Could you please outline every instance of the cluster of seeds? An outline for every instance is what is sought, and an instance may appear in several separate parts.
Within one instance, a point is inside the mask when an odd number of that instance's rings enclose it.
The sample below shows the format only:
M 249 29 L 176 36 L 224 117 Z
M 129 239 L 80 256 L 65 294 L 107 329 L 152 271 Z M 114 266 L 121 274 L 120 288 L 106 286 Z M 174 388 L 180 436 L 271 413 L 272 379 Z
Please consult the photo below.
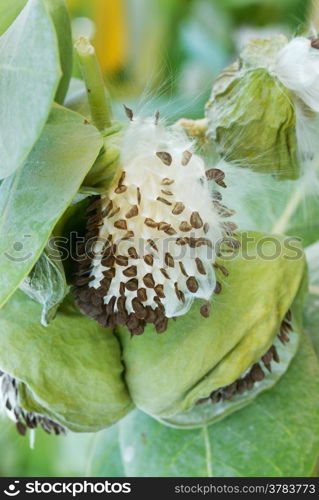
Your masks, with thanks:
M 275 346 L 273 344 L 268 351 L 263 355 L 259 363 L 255 363 L 248 371 L 245 375 L 241 377 L 231 384 L 227 386 L 218 389 L 211 393 L 209 397 L 198 400 L 197 404 L 208 402 L 210 399 L 212 403 L 217 403 L 221 401 L 230 401 L 237 395 L 253 389 L 255 383 L 262 382 L 266 375 L 263 368 L 264 366 L 268 372 L 272 372 L 271 365 L 272 362 L 280 363 L 280 358 Z M 292 318 L 291 311 L 289 310 L 281 324 L 278 336 L 283 345 L 289 342 L 289 332 L 293 329 L 291 324 Z
M 18 433 L 23 436 L 26 434 L 27 428 L 31 429 L 35 429 L 38 427 L 42 427 L 44 431 L 50 434 L 54 433 L 56 435 L 65 434 L 65 430 L 61 425 L 42 415 L 27 412 L 20 407 L 18 403 L 18 396 L 17 383 L 16 379 L 12 377 L 8 374 L 0 371 L 0 408 L 1 405 L 11 420 L 15 422 Z
M 213 168 L 207 171 L 201 158 L 191 152 L 191 145 L 185 136 L 167 129 L 159 123 L 159 115 L 153 120 L 133 120 L 133 113 L 127 112 L 132 121 L 124 140 L 121 161 L 123 168 L 108 193 L 94 199 L 88 210 L 87 234 L 75 282 L 77 303 L 82 311 L 95 319 L 103 326 L 126 325 L 132 335 L 142 334 L 147 323 L 154 323 L 157 333 L 166 331 L 168 319 L 185 314 L 196 297 L 205 300 L 200 310 L 203 316 L 208 317 L 210 299 L 213 293 L 220 291 L 221 285 L 217 283 L 213 266 L 218 246 L 226 236 L 230 247 L 234 248 L 238 243 L 232 237 L 237 225 L 224 220 L 234 213 L 223 204 L 220 192 L 209 188 L 208 180 L 221 187 L 226 187 L 222 170 Z

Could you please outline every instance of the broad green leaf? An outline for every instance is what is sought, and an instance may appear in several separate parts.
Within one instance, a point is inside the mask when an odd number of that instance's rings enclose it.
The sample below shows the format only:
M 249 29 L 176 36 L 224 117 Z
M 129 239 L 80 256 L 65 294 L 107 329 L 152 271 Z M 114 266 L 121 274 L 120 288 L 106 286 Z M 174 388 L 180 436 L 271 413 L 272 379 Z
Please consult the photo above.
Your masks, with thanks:
M 179 476 L 246 477 L 309 477 L 314 469 L 319 447 L 319 403 L 318 396 L 319 372 L 318 363 L 309 340 L 304 336 L 299 352 L 286 374 L 275 387 L 256 398 L 250 405 L 220 422 L 195 430 L 175 430 L 162 425 L 141 412 L 133 412 L 120 423 L 120 440 L 124 467 L 127 476 Z
M 1 74 L 0 85 L 0 178 L 7 177 L 20 167 L 26 159 L 41 132 L 49 114 L 61 76 L 57 39 L 52 21 L 44 5 L 42 0 L 30 0 L 13 23 L 0 39 L 0 70 Z
M 99 477 L 121 477 L 125 476 L 122 460 L 119 439 L 119 427 L 117 423 L 108 429 L 101 431 L 96 437 L 96 441 L 94 450 L 92 454 L 89 458 L 89 463 L 86 471 L 88 476 Z
M 306 249 L 306 255 L 309 266 L 309 284 L 310 293 L 307 299 L 304 310 L 304 316 L 306 328 L 311 337 L 318 355 L 319 357 L 319 241 Z
M 72 72 L 73 47 L 70 20 L 65 0 L 41 0 L 43 1 L 54 24 L 58 40 L 61 67 L 63 75 L 56 93 L 55 100 L 59 103 L 63 103 L 69 84 Z M 0 7 L 0 36 L 5 31 L 16 18 L 26 4 L 28 0 L 1 0 Z
M 170 321 L 167 331 L 164 335 L 155 335 L 152 326 L 147 326 L 145 334 L 131 339 L 125 326 L 118 329 L 126 367 L 125 378 L 135 405 L 147 413 L 172 425 L 193 427 L 220 419 L 228 413 L 249 402 L 260 391 L 274 384 L 286 369 L 297 349 L 301 307 L 304 298 L 305 260 L 299 243 L 295 242 L 293 251 L 286 238 L 262 233 L 241 233 L 241 250 L 235 258 L 218 261 L 228 269 L 229 275 L 226 279 L 218 272 L 217 279 L 222 282 L 222 292 L 213 298 L 210 317 L 204 320 L 199 313 L 200 304 L 196 303 L 186 315 Z M 283 367 L 274 369 L 271 377 L 266 376 L 255 392 L 246 392 L 241 399 L 238 395 L 232 401 L 205 408 L 204 414 L 196 404 L 198 400 L 208 397 L 214 391 L 234 383 L 249 368 L 260 359 L 276 341 L 281 322 L 291 307 L 294 320 L 294 331 L 290 342 L 283 347 Z M 277 248 L 275 257 L 273 248 Z
M 119 343 L 111 330 L 101 328 L 93 321 L 82 315 L 67 301 L 60 309 L 55 320 L 47 327 L 43 327 L 39 322 L 41 307 L 29 298 L 22 291 L 18 291 L 0 312 L 0 330 L 1 340 L 0 369 L 10 374 L 21 382 L 19 392 L 22 407 L 29 411 L 48 415 L 70 429 L 79 432 L 93 432 L 103 429 L 125 415 L 131 408 L 131 401 L 123 380 L 123 369 Z
M 58 308 L 67 294 L 69 289 L 67 285 L 63 266 L 61 261 L 58 257 L 53 255 L 53 252 L 48 249 L 42 253 L 40 258 L 32 270 L 29 276 L 25 278 L 20 287 L 22 291 L 42 305 L 41 322 L 43 326 L 47 326 L 50 321 L 54 319 Z
M 75 113 L 62 108 L 56 107 L 52 112 L 45 128 L 39 140 L 22 168 L 3 182 L 0 188 L 0 264 L 1 279 L 0 305 L 4 304 L 9 297 L 29 273 L 41 254 L 55 225 L 75 196 L 85 176 L 96 159 L 102 144 L 101 136 L 95 128 L 84 123 L 83 118 Z

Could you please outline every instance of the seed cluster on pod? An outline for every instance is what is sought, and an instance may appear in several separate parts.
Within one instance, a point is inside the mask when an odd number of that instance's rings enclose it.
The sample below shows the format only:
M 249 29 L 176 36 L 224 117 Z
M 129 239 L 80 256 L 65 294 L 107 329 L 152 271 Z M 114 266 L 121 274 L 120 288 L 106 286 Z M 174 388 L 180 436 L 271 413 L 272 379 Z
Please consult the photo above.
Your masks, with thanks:
M 254 363 L 244 374 L 230 385 L 220 388 L 212 392 L 207 398 L 203 398 L 198 401 L 197 404 L 201 404 L 210 400 L 213 403 L 218 403 L 221 401 L 227 402 L 232 400 L 236 395 L 240 395 L 252 389 L 256 383 L 260 383 L 266 378 L 265 369 L 270 373 L 272 370 L 272 362 L 280 363 L 280 357 L 277 349 L 275 343 L 273 344 L 258 362 Z M 281 343 L 283 347 L 290 341 L 289 337 L 289 333 L 293 330 L 292 321 L 293 320 L 291 311 L 289 310 L 281 323 L 277 338 Z
M 5 372 L 0 371 L 0 405 L 10 419 L 15 422 L 18 433 L 24 436 L 26 434 L 27 428 L 32 429 L 39 427 L 49 434 L 61 435 L 65 433 L 64 427 L 46 416 L 28 412 L 19 406 L 18 385 L 18 381 Z
M 212 168 L 206 171 L 204 161 L 192 151 L 192 145 L 184 133 L 174 131 L 162 124 L 157 113 L 154 118 L 142 119 L 133 117 L 132 111 L 126 108 L 127 114 L 131 121 L 123 140 L 121 155 L 122 168 L 109 191 L 95 199 L 89 208 L 86 242 L 75 281 L 77 302 L 82 311 L 95 319 L 103 326 L 126 325 L 132 335 L 142 334 L 147 323 L 154 324 L 157 332 L 162 333 L 167 329 L 168 319 L 187 313 L 196 297 L 205 301 L 200 310 L 206 318 L 209 313 L 209 302 L 214 291 L 220 291 L 220 285 L 216 280 L 213 266 L 216 256 L 216 251 L 225 237 L 232 237 L 237 225 L 224 220 L 234 213 L 222 204 L 220 191 L 210 189 L 209 180 L 222 187 L 226 187 L 222 170 Z

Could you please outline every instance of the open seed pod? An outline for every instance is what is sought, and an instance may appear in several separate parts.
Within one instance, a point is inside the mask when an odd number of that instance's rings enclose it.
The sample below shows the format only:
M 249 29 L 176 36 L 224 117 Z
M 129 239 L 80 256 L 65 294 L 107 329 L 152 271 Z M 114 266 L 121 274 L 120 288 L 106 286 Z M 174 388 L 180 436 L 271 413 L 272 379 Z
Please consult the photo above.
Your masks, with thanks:
M 274 71 L 279 52 L 289 41 L 283 36 L 275 36 L 267 40 L 251 40 L 245 48 L 238 61 L 224 70 L 214 84 L 211 96 L 206 106 L 206 115 L 208 119 L 208 136 L 213 142 L 222 158 L 241 167 L 246 167 L 258 172 L 275 174 L 279 179 L 298 179 L 299 173 L 300 160 L 297 143 L 295 98 L 291 91 L 279 80 Z
M 30 299 L 23 292 L 18 291 L 1 311 L 0 321 L 1 339 L 0 370 L 0 401 L 12 420 L 16 422 L 19 432 L 24 434 L 26 427 L 33 428 L 40 425 L 48 432 L 61 433 L 64 427 L 77 432 L 94 432 L 110 425 L 125 415 L 133 407 L 123 379 L 123 368 L 119 344 L 111 330 L 101 328 L 95 323 L 79 313 L 69 301 L 63 305 L 54 321 L 44 328 L 39 322 L 40 306 Z
M 126 382 L 135 405 L 156 418 L 170 425 L 192 427 L 212 422 L 249 403 L 259 392 L 272 386 L 286 370 L 297 349 L 300 330 L 300 316 L 306 282 L 306 266 L 300 244 L 281 237 L 255 233 L 247 233 L 252 242 L 248 242 L 242 234 L 242 247 L 236 258 L 218 261 L 218 278 L 222 285 L 220 292 L 213 298 L 210 317 L 204 321 L 199 315 L 196 305 L 184 316 L 171 323 L 167 332 L 160 336 L 153 335 L 152 327 L 148 327 L 145 334 L 131 341 L 123 327 L 119 330 L 126 370 Z M 277 253 L 274 257 L 274 247 Z
M 144 335 L 131 338 L 126 327 L 102 328 L 94 321 L 80 314 L 68 300 L 63 305 L 54 321 L 45 328 L 39 324 L 40 307 L 19 290 L 3 308 L 0 317 L 1 342 L 0 363 L 1 400 L 6 411 L 17 424 L 19 432 L 24 433 L 27 427 L 41 426 L 48 432 L 60 433 L 65 428 L 78 432 L 94 432 L 110 425 L 125 416 L 134 405 L 167 424 L 185 427 L 196 426 L 219 419 L 247 403 L 261 391 L 272 386 L 285 371 L 297 349 L 306 265 L 299 243 L 281 237 L 255 233 L 243 233 L 240 238 L 242 246 L 237 255 L 223 251 L 223 257 L 214 262 L 219 284 L 210 305 L 211 311 L 209 318 L 203 318 L 198 310 L 203 301 L 197 300 L 187 314 L 169 322 L 167 330 L 158 336 L 153 325 L 147 325 Z
M 132 335 L 141 335 L 148 323 L 154 324 L 157 332 L 162 333 L 167 329 L 168 319 L 186 314 L 197 297 L 209 302 L 216 286 L 216 278 L 213 266 L 218 244 L 224 237 L 231 237 L 237 225 L 224 220 L 234 213 L 222 204 L 220 191 L 210 189 L 214 181 L 215 188 L 226 187 L 222 170 L 213 168 L 206 170 L 204 162 L 192 149 L 192 145 L 185 135 L 165 127 L 159 120 L 159 116 L 149 119 L 134 119 L 131 110 L 126 110 L 132 121 L 125 135 L 121 149 L 121 166 L 113 183 L 102 195 L 93 200 L 88 210 L 86 242 L 83 246 L 75 281 L 77 302 L 82 312 L 96 319 L 102 327 L 126 326 Z M 203 316 L 208 315 L 204 307 Z

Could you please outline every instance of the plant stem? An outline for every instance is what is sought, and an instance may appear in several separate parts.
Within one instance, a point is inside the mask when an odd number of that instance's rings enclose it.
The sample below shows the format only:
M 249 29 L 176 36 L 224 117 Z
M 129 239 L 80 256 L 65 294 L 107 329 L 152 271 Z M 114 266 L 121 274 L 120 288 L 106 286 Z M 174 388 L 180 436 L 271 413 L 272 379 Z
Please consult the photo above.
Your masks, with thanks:
M 93 124 L 102 132 L 111 126 L 111 110 L 109 100 L 104 82 L 103 77 L 96 55 L 95 50 L 87 38 L 81 36 L 76 42 L 74 46 L 78 56 L 78 60 L 83 78 L 86 86 Z
M 207 426 L 202 427 L 204 442 L 206 454 L 206 463 L 207 473 L 207 477 L 213 477 L 212 468 L 212 458 L 211 447 Z
M 293 215 L 297 209 L 302 199 L 304 194 L 304 190 L 302 185 L 298 185 L 295 191 L 294 191 L 283 212 L 272 228 L 271 232 L 284 234 L 288 228 L 290 220 Z

